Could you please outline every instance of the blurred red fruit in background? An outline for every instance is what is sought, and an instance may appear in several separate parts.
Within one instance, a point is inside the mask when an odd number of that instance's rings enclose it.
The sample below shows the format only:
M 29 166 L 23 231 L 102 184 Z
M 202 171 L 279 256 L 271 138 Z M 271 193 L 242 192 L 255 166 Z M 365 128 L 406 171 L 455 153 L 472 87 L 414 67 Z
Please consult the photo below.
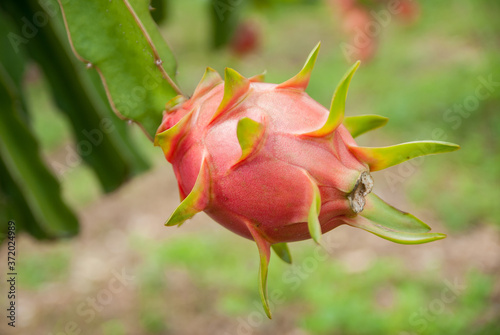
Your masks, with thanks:
M 260 31 L 259 27 L 256 22 L 250 21 L 244 21 L 239 24 L 231 40 L 230 45 L 230 50 L 236 55 L 241 57 L 249 54 L 256 51 L 260 44 Z

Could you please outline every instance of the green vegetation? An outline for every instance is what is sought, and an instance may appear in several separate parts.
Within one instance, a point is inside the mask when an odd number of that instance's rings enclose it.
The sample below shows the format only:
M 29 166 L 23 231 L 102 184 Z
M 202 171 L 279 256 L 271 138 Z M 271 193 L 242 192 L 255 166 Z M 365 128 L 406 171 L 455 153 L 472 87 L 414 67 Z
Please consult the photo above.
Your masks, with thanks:
M 56 246 L 54 246 L 49 250 L 37 253 L 30 253 L 22 256 L 22 262 L 18 262 L 18 272 L 23 274 L 19 282 L 21 288 L 29 290 L 35 290 L 43 288 L 46 285 L 52 283 L 61 283 L 67 281 L 70 266 L 73 255 L 69 251 L 67 240 L 66 242 L 61 242 Z
M 494 279 L 475 270 L 470 270 L 465 281 L 457 278 L 446 278 L 436 269 L 429 269 L 410 276 L 400 260 L 388 257 L 377 259 L 363 270 L 353 273 L 345 262 L 335 259 L 335 251 L 328 259 L 320 258 L 312 243 L 294 246 L 294 260 L 297 271 L 274 256 L 270 274 L 270 292 L 280 292 L 280 298 L 274 301 L 278 308 L 274 312 L 277 319 L 283 318 L 289 307 L 300 306 L 301 311 L 296 320 L 297 325 L 314 334 L 330 334 L 333 328 L 341 334 L 402 334 L 406 331 L 411 334 L 439 334 L 445 332 L 467 334 L 477 329 L 476 324 L 488 308 L 485 304 L 492 292 Z M 156 313 L 165 313 L 173 303 L 181 303 L 183 296 L 176 297 L 176 290 L 165 282 L 163 274 L 166 268 L 171 273 L 185 273 L 196 293 L 205 290 L 216 294 L 215 301 L 196 300 L 200 305 L 191 308 L 209 309 L 216 308 L 219 313 L 246 320 L 256 313 L 264 314 L 259 308 L 259 297 L 256 291 L 252 269 L 257 266 L 250 243 L 244 243 L 243 248 L 240 242 L 228 239 L 221 242 L 221 236 L 194 235 L 170 239 L 168 243 L 131 236 L 131 243 L 143 256 L 138 272 L 141 276 L 138 286 L 143 287 L 141 308 L 149 311 L 153 300 Z M 274 321 L 265 320 L 258 324 L 268 324 Z M 157 299 L 158 295 L 173 299 Z

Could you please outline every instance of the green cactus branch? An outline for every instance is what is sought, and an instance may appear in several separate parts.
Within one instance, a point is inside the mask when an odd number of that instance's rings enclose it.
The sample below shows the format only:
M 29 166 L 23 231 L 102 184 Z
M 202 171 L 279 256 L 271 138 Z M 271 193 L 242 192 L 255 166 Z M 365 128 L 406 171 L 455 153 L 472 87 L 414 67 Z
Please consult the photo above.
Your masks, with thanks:
M 95 173 L 105 192 L 113 191 L 134 175 L 143 171 L 149 167 L 143 156 L 135 147 L 131 140 L 128 125 L 117 117 L 108 105 L 106 93 L 96 72 L 86 70 L 84 65 L 73 59 L 62 19 L 58 15 L 56 0 L 47 0 L 42 8 L 37 0 L 5 0 L 0 3 L 0 65 L 2 71 L 2 96 L 0 100 L 2 107 L 1 121 L 7 128 L 2 128 L 2 149 L 0 153 L 0 217 L 2 221 L 0 235 L 5 231 L 8 220 L 15 220 L 19 230 L 27 232 L 37 238 L 54 238 L 73 235 L 79 230 L 76 217 L 62 199 L 59 183 L 40 156 L 38 140 L 30 126 L 30 115 L 42 113 L 36 107 L 29 111 L 26 107 L 23 86 L 25 63 L 31 59 L 39 66 L 48 82 L 54 101 L 70 123 L 76 145 L 92 142 L 92 147 L 86 152 L 79 152 L 83 160 Z M 50 19 L 44 24 L 28 21 L 36 15 L 42 14 Z M 65 167 L 64 162 L 53 166 L 61 173 Z M 26 34 L 26 26 L 30 27 L 32 34 Z M 106 125 L 103 130 L 103 121 Z
M 96 69 L 101 76 L 112 108 L 121 118 L 133 121 L 141 126 L 148 136 L 152 140 L 160 123 L 166 102 L 178 95 L 182 94 L 175 81 L 176 69 L 176 62 L 170 49 L 164 41 L 149 12 L 149 2 L 140 0 L 104 1 L 90 0 L 92 1 L 59 1 L 72 47 L 76 56 L 90 68 Z
M 80 73 L 71 60 L 68 48 L 59 40 L 57 32 L 52 25 L 48 24 L 38 28 L 37 35 L 26 44 L 26 49 L 29 55 L 42 69 L 50 85 L 54 99 L 60 110 L 66 114 L 72 127 L 76 143 L 89 143 L 88 134 L 94 132 L 99 131 L 99 138 L 85 154 L 81 154 L 82 158 L 95 172 L 105 192 L 113 191 L 134 174 L 143 171 L 148 167 L 144 160 L 133 148 L 124 131 L 125 125 L 117 120 L 113 114 L 106 111 L 105 104 L 92 97 L 90 79 Z M 32 17 L 36 13 L 44 11 L 36 0 L 16 1 L 10 0 L 2 3 L 3 9 L 13 18 L 15 23 L 22 25 L 21 17 Z M 109 128 L 118 130 L 113 134 L 101 130 L 104 117 L 109 119 Z M 4 52 L 14 52 L 11 47 Z M 21 25 L 17 29 L 21 32 Z M 127 155 L 132 157 L 127 160 Z
M 15 216 L 8 219 L 28 218 L 21 223 L 30 227 L 35 236 L 44 237 L 58 237 L 74 235 L 78 232 L 78 221 L 71 211 L 61 199 L 59 184 L 46 167 L 40 156 L 36 140 L 19 116 L 18 93 L 12 79 L 4 68 L 0 66 L 0 127 L 0 169 L 2 173 L 2 192 L 7 199 L 7 204 L 16 204 L 15 208 L 20 216 Z M 10 211 L 13 215 L 16 211 L 11 209 Z
M 241 14 L 243 8 L 246 4 L 246 0 L 237 1 L 227 0 L 212 0 L 209 2 L 210 8 L 210 13 L 213 32 L 212 33 L 212 48 L 218 49 L 223 47 L 228 44 L 233 37 L 237 27 Z

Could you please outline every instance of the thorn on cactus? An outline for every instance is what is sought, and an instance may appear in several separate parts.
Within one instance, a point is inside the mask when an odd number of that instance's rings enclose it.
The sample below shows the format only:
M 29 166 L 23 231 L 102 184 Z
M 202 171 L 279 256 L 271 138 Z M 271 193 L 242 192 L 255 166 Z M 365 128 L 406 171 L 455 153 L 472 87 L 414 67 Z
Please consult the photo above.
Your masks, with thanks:
M 189 113 L 180 119 L 175 125 L 168 129 L 164 131 L 159 133 L 155 136 L 154 143 L 155 146 L 160 146 L 162 149 L 167 159 L 170 159 L 175 149 L 176 145 L 180 139 L 191 117 L 192 113 Z
M 181 95 L 177 95 L 166 103 L 165 107 L 165 111 L 168 112 L 170 112 L 179 107 L 185 102 L 187 101 L 187 98 L 185 96 Z
M 334 92 L 328 117 L 324 125 L 319 129 L 305 135 L 309 135 L 307 136 L 321 137 L 329 135 L 333 133 L 342 122 L 344 118 L 345 110 L 345 104 L 348 90 L 350 82 L 353 76 L 360 64 L 359 60 L 350 68 L 344 76 Z
M 191 99 L 194 101 L 205 94 L 216 86 L 223 83 L 223 81 L 219 74 L 211 67 L 207 67 L 202 79 L 196 88 Z
M 224 95 L 220 104 L 212 118 L 212 121 L 216 119 L 220 114 L 229 109 L 238 103 L 248 90 L 250 86 L 250 80 L 244 77 L 240 74 L 234 70 L 230 68 L 225 68 L 224 91 Z
M 321 208 L 321 196 L 317 184 L 313 182 L 310 184 L 313 188 L 313 197 L 311 205 L 309 211 L 307 220 L 308 222 L 308 227 L 311 238 L 318 244 L 320 244 L 321 237 L 322 233 L 321 229 L 321 225 L 319 221 L 319 215 Z
M 371 171 L 378 171 L 401 163 L 414 158 L 426 155 L 442 153 L 454 151 L 460 148 L 458 145 L 448 142 L 434 141 L 416 141 L 385 147 L 379 147 L 377 148 L 369 147 L 349 146 L 349 150 L 361 161 L 366 162 L 369 166 Z
M 255 241 L 259 251 L 260 256 L 259 279 L 259 291 L 262 303 L 267 316 L 271 319 L 272 317 L 268 300 L 267 283 L 268 266 L 270 259 L 270 244 L 262 235 L 252 224 L 245 221 L 248 229 L 252 236 Z
M 208 204 L 209 198 L 209 171 L 204 158 L 199 171 L 199 174 L 191 191 L 188 195 L 177 208 L 165 224 L 167 226 L 172 226 L 176 225 L 181 226 L 184 222 L 192 217 L 197 213 L 204 210 Z
M 296 75 L 290 79 L 276 86 L 276 88 L 296 89 L 301 91 L 305 91 L 308 85 L 312 71 L 314 67 L 320 47 L 320 43 L 318 43 L 313 50 L 309 55 L 301 71 Z
M 343 124 L 347 129 L 353 138 L 355 138 L 369 131 L 379 128 L 383 126 L 388 122 L 388 118 L 376 115 L 362 115 L 358 116 L 344 117 Z
M 436 233 L 428 233 L 430 227 L 411 214 L 400 211 L 389 205 L 372 193 L 366 199 L 367 202 L 365 208 L 361 214 L 353 218 L 346 218 L 345 221 L 349 225 L 363 229 L 385 239 L 398 243 L 405 244 L 416 244 L 425 243 L 445 238 L 446 234 Z
M 275 243 L 277 244 L 273 244 L 272 247 L 276 254 L 285 262 L 289 264 L 292 264 L 292 258 L 287 244 L 285 243 Z
M 249 118 L 245 117 L 238 122 L 237 129 L 237 138 L 242 150 L 242 154 L 237 163 L 237 164 L 243 161 L 249 157 L 253 152 L 257 151 L 259 144 L 262 140 L 265 130 L 264 125 Z
M 249 80 L 252 82 L 264 82 L 265 80 L 265 76 L 267 72 L 268 71 L 264 71 L 263 73 L 250 77 Z

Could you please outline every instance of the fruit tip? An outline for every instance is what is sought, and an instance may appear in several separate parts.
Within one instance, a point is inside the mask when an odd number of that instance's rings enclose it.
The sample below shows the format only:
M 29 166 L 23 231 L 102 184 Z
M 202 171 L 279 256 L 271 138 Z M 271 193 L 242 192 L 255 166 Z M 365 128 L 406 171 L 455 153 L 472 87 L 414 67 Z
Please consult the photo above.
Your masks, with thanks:
M 435 240 L 439 240 L 443 239 L 447 237 L 447 235 L 443 233 L 436 233 L 436 235 Z
M 361 61 L 359 60 L 355 62 L 346 75 L 346 77 L 348 77 L 350 73 L 351 72 L 356 71 L 359 67 L 361 63 Z

